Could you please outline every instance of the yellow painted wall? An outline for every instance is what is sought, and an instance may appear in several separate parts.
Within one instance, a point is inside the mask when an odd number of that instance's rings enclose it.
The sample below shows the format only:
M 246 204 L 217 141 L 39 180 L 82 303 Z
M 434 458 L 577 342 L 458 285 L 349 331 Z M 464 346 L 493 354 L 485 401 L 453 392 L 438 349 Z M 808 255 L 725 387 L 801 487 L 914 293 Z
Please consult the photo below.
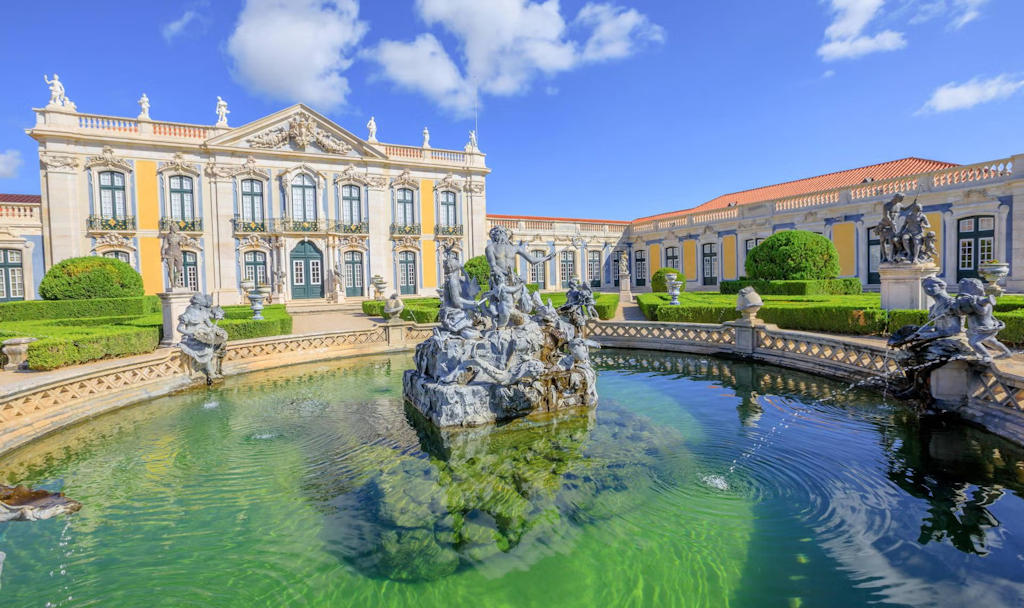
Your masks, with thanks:
M 696 255 L 696 241 L 692 240 L 687 240 L 683 242 L 683 272 L 687 280 L 694 280 L 698 278 L 696 268 L 697 268 Z
M 421 232 L 424 234 L 433 234 L 435 227 L 434 193 L 433 184 L 433 180 L 423 179 L 420 184 L 421 206 Z
M 438 286 L 437 271 L 436 242 L 432 240 L 423 239 L 422 244 L 422 266 L 423 288 L 435 288 Z
M 838 252 L 840 269 L 839 276 L 844 277 L 851 277 L 856 275 L 856 254 L 855 227 L 852 222 L 833 224 L 832 231 L 832 240 Z
M 157 182 L 156 163 L 152 161 L 140 161 L 135 161 L 135 173 L 137 212 L 137 224 L 139 230 L 158 230 L 160 213 Z
M 147 295 L 155 294 L 164 291 L 163 274 L 160 256 L 161 241 L 159 237 L 139 237 L 139 254 L 141 272 L 144 288 Z
M 737 271 L 736 248 L 736 235 L 723 236 L 722 244 L 723 276 L 723 280 L 735 280 L 738 276 Z
M 942 255 L 943 233 L 942 212 L 934 212 L 925 214 L 931 226 L 930 230 L 936 232 L 936 247 L 937 255 L 933 259 L 936 265 L 942 267 Z
M 649 247 L 649 260 L 650 276 L 653 277 L 654 273 L 661 268 L 661 245 L 657 244 L 654 244 Z

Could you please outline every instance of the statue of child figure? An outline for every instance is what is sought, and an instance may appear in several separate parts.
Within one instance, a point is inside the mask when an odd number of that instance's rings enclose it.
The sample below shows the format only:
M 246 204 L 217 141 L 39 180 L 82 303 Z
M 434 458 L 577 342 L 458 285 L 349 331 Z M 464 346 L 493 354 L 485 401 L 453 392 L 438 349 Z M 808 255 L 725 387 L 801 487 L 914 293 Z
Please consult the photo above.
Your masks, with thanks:
M 993 296 L 985 294 L 982 282 L 974 278 L 964 278 L 959 283 L 959 294 L 957 298 L 958 309 L 967 316 L 967 340 L 982 361 L 987 362 L 992 360 L 991 354 L 985 347 L 986 343 L 1001 350 L 1002 354 L 997 358 L 1006 358 L 1012 356 L 1012 351 L 995 337 L 1005 327 L 1005 323 L 995 318 L 993 314 L 995 300 Z
M 486 294 L 489 301 L 488 312 L 493 319 L 495 328 L 502 328 L 507 326 L 511 317 L 516 310 L 514 295 L 520 291 L 520 286 L 511 286 L 507 284 L 504 274 L 499 272 L 490 274 L 491 290 Z

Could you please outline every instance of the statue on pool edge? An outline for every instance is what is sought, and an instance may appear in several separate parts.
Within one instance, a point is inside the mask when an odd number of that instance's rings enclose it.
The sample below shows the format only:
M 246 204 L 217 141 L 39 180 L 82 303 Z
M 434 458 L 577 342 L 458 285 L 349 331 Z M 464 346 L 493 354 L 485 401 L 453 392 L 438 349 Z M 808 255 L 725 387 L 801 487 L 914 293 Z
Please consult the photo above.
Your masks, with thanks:
M 519 256 L 530 265 L 547 262 L 556 254 L 534 257 L 521 245 L 512 245 L 510 233 L 502 227 L 493 228 L 485 253 L 491 265 L 490 289 L 486 292 L 467 274 L 452 247 L 442 249 L 444 275 L 440 292 L 439 328 L 415 349 L 415 369 L 407 371 L 403 379 L 405 399 L 426 418 L 439 427 L 472 426 L 565 409 L 597 406 L 596 376 L 590 364 L 589 349 L 598 345 L 585 337 L 586 324 L 593 315 L 593 295 L 575 283 L 564 306 L 558 308 L 531 292 L 514 269 Z
M 217 326 L 217 322 L 224 318 L 224 310 L 219 306 L 213 305 L 212 295 L 197 293 L 191 297 L 189 305 L 179 317 L 177 329 L 183 335 L 179 345 L 180 350 L 190 357 L 194 370 L 203 372 L 208 384 L 222 377 L 222 364 L 226 351 L 226 344 L 228 337 L 226 330 Z

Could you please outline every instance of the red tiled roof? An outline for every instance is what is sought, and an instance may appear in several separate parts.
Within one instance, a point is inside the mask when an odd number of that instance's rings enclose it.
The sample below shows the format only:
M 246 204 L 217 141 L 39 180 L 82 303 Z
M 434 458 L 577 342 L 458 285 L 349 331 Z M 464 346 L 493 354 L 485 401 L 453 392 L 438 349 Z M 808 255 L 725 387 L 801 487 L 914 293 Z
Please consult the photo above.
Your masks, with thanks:
M 630 223 L 630 221 L 594 219 L 555 217 L 541 216 L 509 215 L 499 214 L 487 214 L 486 218 L 503 219 L 551 221 L 561 221 L 580 222 L 610 224 L 618 224 L 625 225 Z
M 0 202 L 27 203 L 41 203 L 41 195 L 15 194 L 0 194 Z
M 820 191 L 851 186 L 867 181 L 877 181 L 954 167 L 958 164 L 911 157 L 891 161 L 763 187 L 722 195 L 693 208 L 654 215 L 633 220 L 633 223 L 655 219 L 660 219 L 680 214 L 701 211 L 705 211 L 728 207 L 732 203 L 741 205 L 777 199 Z

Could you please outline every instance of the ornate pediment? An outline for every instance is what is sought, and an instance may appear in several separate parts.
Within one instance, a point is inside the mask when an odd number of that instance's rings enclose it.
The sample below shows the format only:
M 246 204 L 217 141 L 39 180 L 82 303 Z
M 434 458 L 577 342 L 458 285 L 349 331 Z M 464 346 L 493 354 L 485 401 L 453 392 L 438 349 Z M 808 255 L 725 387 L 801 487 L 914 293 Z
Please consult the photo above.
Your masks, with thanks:
M 467 182 L 464 187 L 464 191 L 469 192 L 475 194 L 483 194 L 485 190 L 484 182 Z
M 392 188 L 409 188 L 415 190 L 419 188 L 419 182 L 412 177 L 410 171 L 404 170 L 396 177 L 391 182 Z
M 250 249 L 271 250 L 273 246 L 269 240 L 260 237 L 256 235 L 251 234 L 239 239 L 236 250 Z
M 357 169 L 353 166 L 349 165 L 344 168 L 337 176 L 334 180 L 334 184 L 347 183 L 351 183 L 364 186 L 370 186 L 373 178 L 364 172 Z M 383 179 L 379 177 L 375 179 Z
M 239 168 L 232 173 L 232 177 L 249 177 L 266 180 L 270 177 L 269 171 L 257 169 L 256 166 L 256 162 L 253 156 L 249 155 Z
M 122 249 L 127 249 L 132 251 L 136 250 L 132 240 L 116 233 L 109 233 L 96 238 L 91 252 L 96 252 L 101 249 L 111 248 Z
M 349 250 L 356 249 L 364 251 L 368 250 L 368 237 L 365 235 L 347 235 L 349 236 L 337 237 L 335 244 L 340 250 Z
M 166 163 L 158 169 L 157 173 L 169 172 L 178 173 L 182 173 L 194 176 L 199 176 L 199 172 L 191 165 L 185 162 L 184 157 L 181 153 L 175 153 L 172 160 Z
M 300 111 L 293 115 L 286 124 L 261 131 L 249 137 L 245 141 L 253 148 L 278 149 L 288 145 L 294 150 L 305 151 L 314 145 L 322 151 L 331 154 L 347 155 L 353 150 L 352 146 L 336 137 L 323 128 L 312 116 L 305 112 Z
M 112 169 L 129 172 L 133 171 L 132 165 L 127 161 L 117 156 L 111 146 L 104 146 L 100 155 L 89 158 L 85 164 L 86 169 L 96 167 Z
M 413 249 L 418 250 L 420 249 L 420 239 L 416 236 L 395 236 L 393 239 L 393 245 L 394 251 Z
M 448 190 L 457 192 L 462 190 L 464 186 L 463 182 L 455 177 L 452 172 L 450 172 L 435 184 L 435 189 L 439 191 Z

